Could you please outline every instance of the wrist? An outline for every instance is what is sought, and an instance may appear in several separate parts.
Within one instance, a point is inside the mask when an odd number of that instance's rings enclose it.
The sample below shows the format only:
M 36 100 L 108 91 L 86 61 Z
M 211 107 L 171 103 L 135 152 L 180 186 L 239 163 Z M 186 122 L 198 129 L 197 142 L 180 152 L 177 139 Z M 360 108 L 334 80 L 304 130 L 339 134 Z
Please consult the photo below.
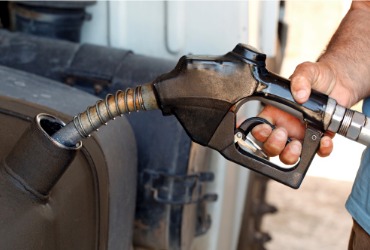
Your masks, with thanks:
M 350 74 L 355 70 L 350 66 L 342 62 L 346 61 L 338 57 L 338 54 L 335 53 L 333 57 L 329 54 L 325 54 L 319 58 L 317 63 L 321 80 L 326 85 L 324 93 L 335 99 L 339 104 L 346 107 L 350 107 L 359 101 L 361 97 L 360 79 Z

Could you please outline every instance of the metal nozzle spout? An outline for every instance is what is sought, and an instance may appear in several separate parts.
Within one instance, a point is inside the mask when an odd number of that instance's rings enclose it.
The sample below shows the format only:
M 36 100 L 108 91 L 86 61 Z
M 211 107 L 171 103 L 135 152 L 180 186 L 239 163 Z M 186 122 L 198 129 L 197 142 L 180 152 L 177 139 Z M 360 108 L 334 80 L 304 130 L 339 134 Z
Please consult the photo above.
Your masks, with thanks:
M 128 113 L 141 110 L 149 110 L 158 109 L 158 107 L 152 84 L 151 83 L 139 86 L 134 89 L 129 88 L 124 91 L 119 90 L 114 94 L 116 95 L 108 94 L 104 100 L 100 100 L 94 105 L 89 107 L 83 112 L 75 116 L 72 121 L 53 135 L 53 138 L 59 142 L 67 146 L 73 146 L 84 138 L 89 137 L 92 132 L 97 131 L 101 126 L 106 125 L 108 121 L 115 119 L 115 117 Z

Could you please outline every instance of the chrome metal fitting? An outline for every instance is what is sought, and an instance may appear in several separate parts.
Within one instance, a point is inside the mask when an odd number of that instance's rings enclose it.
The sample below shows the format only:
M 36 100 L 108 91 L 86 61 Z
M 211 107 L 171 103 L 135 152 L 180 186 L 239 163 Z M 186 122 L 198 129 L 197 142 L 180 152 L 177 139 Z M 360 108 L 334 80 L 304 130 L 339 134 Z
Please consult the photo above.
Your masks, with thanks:
M 332 131 L 330 128 L 331 125 L 332 127 L 333 120 L 334 114 L 335 116 L 336 108 L 338 107 L 337 103 L 335 99 L 329 97 L 328 100 L 325 111 L 324 120 L 324 129 Z M 339 125 L 338 126 L 339 128 Z
M 328 130 L 335 133 L 339 130 L 341 124 L 345 113 L 347 109 L 342 106 L 336 104 L 334 112 L 331 117 L 330 123 L 327 129 Z
M 366 118 L 363 114 L 359 113 L 360 112 L 353 111 L 352 119 L 349 127 L 346 134 L 346 137 L 352 140 L 353 140 L 357 141 L 361 133 L 362 129 L 365 124 Z
M 370 119 L 363 114 L 359 112 L 348 109 L 340 105 L 336 104 L 334 99 L 329 98 L 328 104 L 326 109 L 325 118 L 325 123 L 328 116 L 329 117 L 333 109 L 332 107 L 335 103 L 335 108 L 330 118 L 330 123 L 327 130 L 341 135 L 365 145 L 370 145 Z
M 361 129 L 360 135 L 359 136 L 357 140 L 360 143 L 367 146 L 368 145 L 370 144 L 370 119 L 369 117 L 365 117 L 365 122 Z
M 338 133 L 352 140 L 357 141 L 365 124 L 366 118 L 364 114 L 348 109 L 347 109 L 342 120 L 342 122 L 339 128 Z

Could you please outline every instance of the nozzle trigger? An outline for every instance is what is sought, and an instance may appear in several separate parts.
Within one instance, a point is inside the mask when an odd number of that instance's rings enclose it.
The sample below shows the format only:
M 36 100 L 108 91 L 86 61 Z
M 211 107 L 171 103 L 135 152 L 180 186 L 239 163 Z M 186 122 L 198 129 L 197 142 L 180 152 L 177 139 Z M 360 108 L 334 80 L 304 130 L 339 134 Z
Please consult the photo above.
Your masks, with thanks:
M 242 150 L 247 152 L 252 153 L 255 155 L 266 159 L 268 157 L 266 154 L 255 141 L 248 137 L 248 135 L 253 129 L 255 127 L 261 124 L 266 124 L 268 125 L 274 130 L 276 127 L 267 120 L 263 118 L 259 117 L 253 117 L 247 119 L 235 130 L 234 141 L 236 144 L 239 150 Z M 287 144 L 292 141 L 289 137 L 286 143 Z

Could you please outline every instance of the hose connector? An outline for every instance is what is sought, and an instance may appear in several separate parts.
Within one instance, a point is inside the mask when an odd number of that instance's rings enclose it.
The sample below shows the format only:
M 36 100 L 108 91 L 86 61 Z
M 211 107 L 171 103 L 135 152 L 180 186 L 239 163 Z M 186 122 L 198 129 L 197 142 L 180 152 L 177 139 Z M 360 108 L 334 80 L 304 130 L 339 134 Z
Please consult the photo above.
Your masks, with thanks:
M 349 109 L 337 104 L 334 112 L 332 116 L 330 124 L 328 130 L 332 132 L 337 133 L 347 138 L 360 143 L 367 146 L 370 145 L 370 121 L 368 117 L 361 113 L 353 110 Z

